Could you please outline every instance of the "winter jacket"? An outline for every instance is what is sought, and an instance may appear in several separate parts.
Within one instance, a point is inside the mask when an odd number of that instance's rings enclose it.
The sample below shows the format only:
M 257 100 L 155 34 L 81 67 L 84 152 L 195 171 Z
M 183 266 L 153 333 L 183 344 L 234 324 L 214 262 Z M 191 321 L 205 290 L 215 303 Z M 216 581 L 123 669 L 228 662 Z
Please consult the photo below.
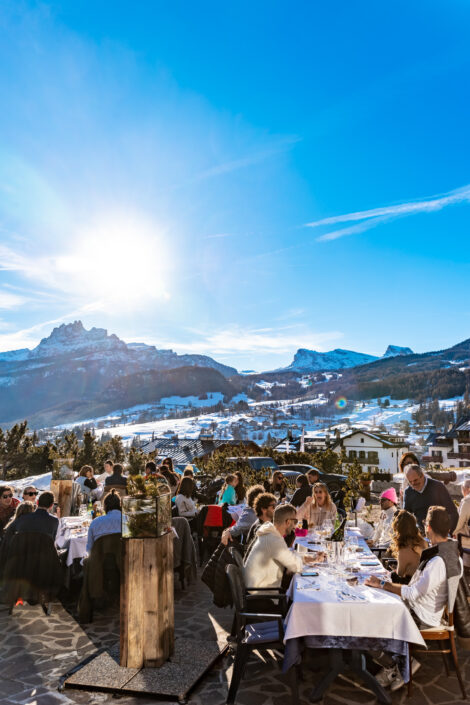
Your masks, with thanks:
M 238 537 L 242 535 L 247 535 L 250 529 L 257 519 L 257 516 L 253 508 L 246 505 L 242 511 L 235 525 L 229 529 L 231 537 Z
M 229 547 L 221 543 L 219 545 L 210 558 L 201 576 L 201 580 L 207 585 L 213 594 L 213 601 L 216 606 L 221 607 L 232 606 L 232 599 L 228 579 L 225 570 L 226 566 L 235 562 L 230 553 L 229 548 L 232 547 L 242 552 L 242 548 L 237 541 L 232 541 Z
M 316 506 L 313 501 L 308 503 L 307 499 L 297 511 L 297 519 L 299 520 L 306 519 L 309 526 L 320 527 L 326 522 L 334 524 L 337 514 L 337 509 L 335 504 L 331 502 L 329 507 L 324 507 Z
M 265 522 L 258 530 L 256 540 L 245 562 L 245 582 L 248 587 L 280 587 L 282 579 L 284 568 L 294 573 L 301 572 L 303 564 L 301 556 L 288 549 L 283 538 L 272 522 Z
M 404 494 L 404 509 L 415 515 L 420 529 L 424 529 L 423 528 L 429 506 L 443 506 L 448 512 L 450 520 L 450 533 L 453 533 L 458 521 L 458 514 L 457 509 L 451 498 L 449 493 L 443 482 L 427 477 L 425 486 L 421 493 L 409 486 L 407 487 Z
M 225 504 L 233 505 L 237 505 L 237 497 L 235 489 L 232 485 L 227 485 L 224 491 L 221 499 L 219 503 L 221 505 Z

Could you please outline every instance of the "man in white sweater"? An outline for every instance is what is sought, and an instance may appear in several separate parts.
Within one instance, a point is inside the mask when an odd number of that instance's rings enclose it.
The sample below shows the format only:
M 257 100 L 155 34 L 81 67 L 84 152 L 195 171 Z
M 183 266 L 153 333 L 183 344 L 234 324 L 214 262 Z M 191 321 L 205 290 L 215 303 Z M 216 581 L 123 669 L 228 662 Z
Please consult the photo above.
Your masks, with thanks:
M 245 582 L 248 587 L 280 587 L 284 569 L 285 568 L 293 573 L 301 572 L 303 565 L 302 557 L 288 548 L 283 537 L 293 531 L 297 521 L 296 510 L 291 504 L 277 505 L 274 512 L 273 523 L 269 522 L 262 524 L 257 533 L 257 537 L 245 563 Z

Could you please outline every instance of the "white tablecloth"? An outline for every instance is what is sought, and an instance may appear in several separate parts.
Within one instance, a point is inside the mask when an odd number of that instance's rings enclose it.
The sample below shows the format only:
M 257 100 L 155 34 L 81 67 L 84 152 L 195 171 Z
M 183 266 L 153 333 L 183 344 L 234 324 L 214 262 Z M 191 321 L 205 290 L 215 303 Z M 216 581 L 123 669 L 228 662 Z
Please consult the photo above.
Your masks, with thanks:
M 76 558 L 83 558 L 86 554 L 86 546 L 88 533 L 88 529 L 82 526 L 84 519 L 81 517 L 64 517 L 60 521 L 56 539 L 56 545 L 60 548 L 67 548 L 68 552 L 66 562 L 66 566 L 71 566 L 73 562 Z
M 337 636 L 392 639 L 425 645 L 420 633 L 405 604 L 399 596 L 363 585 L 351 586 L 327 569 L 318 567 L 319 576 L 313 577 L 294 576 L 290 588 L 290 596 L 293 601 L 286 620 L 285 640 L 308 636 Z M 371 561 L 375 558 L 363 541 L 359 541 L 364 554 L 357 554 L 359 562 L 366 559 Z M 383 573 L 383 567 L 379 566 L 361 566 L 361 575 Z M 299 539 L 297 543 L 306 544 L 307 539 Z

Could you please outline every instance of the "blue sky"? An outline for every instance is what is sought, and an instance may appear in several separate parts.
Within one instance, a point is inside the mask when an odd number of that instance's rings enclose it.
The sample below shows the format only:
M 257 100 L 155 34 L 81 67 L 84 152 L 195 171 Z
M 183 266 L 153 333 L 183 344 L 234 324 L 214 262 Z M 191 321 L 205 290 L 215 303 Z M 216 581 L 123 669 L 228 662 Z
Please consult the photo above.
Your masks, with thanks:
M 469 99 L 468 95 L 470 6 L 463 0 L 382 3 L 188 2 L 133 3 L 101 0 L 38 4 L 6 1 L 0 11 L 0 351 L 33 346 L 58 323 L 81 319 L 86 327 L 103 326 L 128 342 L 141 341 L 183 352 L 207 353 L 240 369 L 268 369 L 289 363 L 298 347 L 326 350 L 339 347 L 382 355 L 389 343 L 409 346 L 418 351 L 442 349 L 470 336 L 469 260 L 470 188 Z

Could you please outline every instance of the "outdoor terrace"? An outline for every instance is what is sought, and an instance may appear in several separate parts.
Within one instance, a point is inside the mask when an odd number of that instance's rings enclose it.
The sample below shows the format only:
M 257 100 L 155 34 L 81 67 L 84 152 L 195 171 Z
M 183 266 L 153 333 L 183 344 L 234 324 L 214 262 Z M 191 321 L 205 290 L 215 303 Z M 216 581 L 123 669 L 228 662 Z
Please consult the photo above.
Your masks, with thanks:
M 63 693 L 58 691 L 61 676 L 99 649 L 112 646 L 119 639 L 119 615 L 117 609 L 96 613 L 93 623 L 81 627 L 72 616 L 73 604 L 55 602 L 50 617 L 45 617 L 39 606 L 16 607 L 11 617 L 0 607 L 2 677 L 0 681 L 0 705 L 111 705 L 117 701 L 112 694 L 66 689 Z M 218 639 L 221 645 L 225 644 L 232 617 L 231 610 L 215 608 L 208 590 L 199 580 L 184 591 L 177 588 L 175 593 L 176 633 L 178 638 L 195 637 L 210 640 Z M 279 667 L 280 662 L 275 655 L 262 652 L 262 656 L 251 658 L 235 701 L 241 705 L 290 705 L 290 691 Z M 441 657 L 428 656 L 422 659 L 422 667 L 416 675 L 413 696 L 409 700 L 404 689 L 393 694 L 393 705 L 463 705 L 456 677 L 445 678 Z M 227 694 L 227 683 L 232 674 L 232 655 L 225 655 L 189 696 L 188 705 L 223 705 Z M 361 685 L 356 685 L 347 679 L 338 679 L 331 687 L 323 701 L 324 705 L 368 704 L 376 703 L 375 697 Z M 312 652 L 307 654 L 304 677 L 300 687 L 301 702 L 306 704 L 312 686 L 319 680 L 322 667 L 322 657 Z M 119 705 L 144 705 L 157 702 L 149 697 L 119 697 Z M 459 652 L 464 681 L 470 682 L 470 652 Z

